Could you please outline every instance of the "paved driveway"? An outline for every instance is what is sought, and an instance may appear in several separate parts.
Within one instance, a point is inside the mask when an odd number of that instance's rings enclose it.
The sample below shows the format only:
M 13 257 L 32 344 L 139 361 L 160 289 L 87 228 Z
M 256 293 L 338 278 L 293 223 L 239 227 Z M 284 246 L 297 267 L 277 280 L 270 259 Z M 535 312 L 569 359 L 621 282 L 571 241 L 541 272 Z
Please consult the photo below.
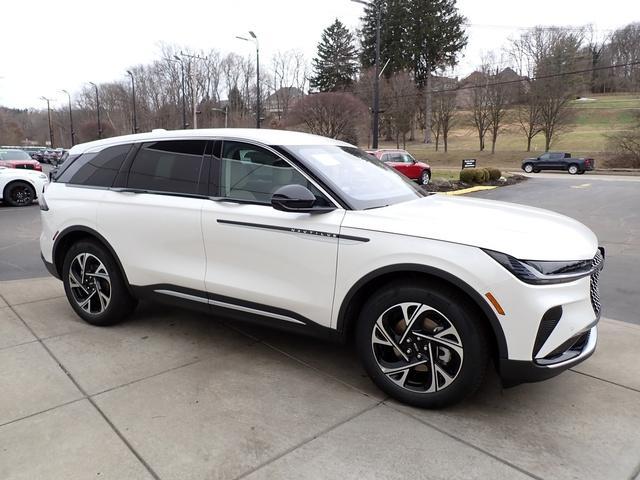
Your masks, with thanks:
M 551 381 L 503 390 L 491 375 L 478 395 L 457 407 L 441 411 L 425 411 L 403 406 L 384 397 L 368 380 L 349 349 L 293 335 L 227 323 L 193 313 L 143 304 L 131 319 L 117 327 L 99 328 L 82 323 L 67 305 L 60 282 L 51 278 L 0 282 L 0 479 L 76 479 L 99 478 L 126 479 L 290 479 L 525 478 L 633 479 L 640 469 L 640 326 L 603 319 L 599 349 L 589 361 Z

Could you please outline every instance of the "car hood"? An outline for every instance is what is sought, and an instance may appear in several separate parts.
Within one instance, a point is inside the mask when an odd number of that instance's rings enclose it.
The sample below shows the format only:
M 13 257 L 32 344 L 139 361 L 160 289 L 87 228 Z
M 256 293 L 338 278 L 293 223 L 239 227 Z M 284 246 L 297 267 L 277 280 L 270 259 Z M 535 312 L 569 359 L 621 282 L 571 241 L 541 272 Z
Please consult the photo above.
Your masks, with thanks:
M 595 255 L 598 245 L 596 237 L 592 231 L 579 222 L 566 216 L 546 210 L 498 201 L 437 195 L 431 195 L 424 198 L 375 209 L 360 211 L 349 211 L 345 217 L 343 227 L 408 235 L 469 245 L 502 252 L 524 260 L 540 260 L 561 261 L 590 259 Z

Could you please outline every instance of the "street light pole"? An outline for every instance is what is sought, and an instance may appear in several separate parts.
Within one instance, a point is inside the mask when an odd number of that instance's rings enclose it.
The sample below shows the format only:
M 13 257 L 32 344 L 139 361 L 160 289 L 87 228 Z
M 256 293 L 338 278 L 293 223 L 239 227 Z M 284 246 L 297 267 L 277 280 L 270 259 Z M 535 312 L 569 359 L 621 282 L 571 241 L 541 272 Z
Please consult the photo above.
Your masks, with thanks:
M 350 0 L 353 2 L 362 4 L 374 8 L 376 11 L 376 33 L 375 56 L 375 68 L 374 89 L 372 131 L 372 149 L 378 149 L 379 129 L 379 88 L 380 66 L 381 20 L 381 9 L 379 3 L 369 2 L 361 0 Z
M 227 128 L 228 128 L 228 106 L 225 106 L 224 110 L 219 108 L 214 108 L 210 109 L 213 111 L 217 111 L 221 112 L 225 114 L 225 118 L 224 127 Z
M 132 100 L 133 114 L 132 133 L 134 134 L 138 132 L 137 119 L 136 106 L 135 83 L 133 74 L 129 69 L 125 72 L 130 76 L 131 80 L 132 92 Z
M 188 125 L 186 118 L 186 110 L 185 79 L 184 64 L 182 59 L 179 56 L 175 55 L 174 56 L 175 61 L 179 62 L 181 66 L 181 73 L 182 95 L 182 107 L 183 113 L 182 111 L 183 123 L 183 129 L 187 129 Z
M 71 146 L 73 147 L 75 144 L 75 133 L 73 123 L 72 106 L 71 101 L 71 97 L 68 91 L 66 90 L 60 90 L 68 96 L 69 120 L 70 118 L 70 128 Z
M 97 118 L 98 134 L 98 138 L 102 139 L 102 130 L 100 116 L 100 112 L 99 95 L 98 88 L 96 84 L 92 82 L 88 82 L 95 88 L 96 102 Z
M 47 103 L 48 121 L 49 131 L 50 141 L 50 148 L 54 149 L 54 137 L 51 118 L 50 99 L 43 96 L 39 97 Z
M 193 106 L 193 128 L 196 129 L 198 128 L 197 123 L 197 109 L 196 86 L 196 74 L 195 69 L 192 65 L 191 70 L 192 96 Z M 180 54 L 181 56 L 193 59 L 205 60 L 206 59 L 197 55 L 186 54 L 181 51 Z
M 260 78 L 259 55 L 259 42 L 256 35 L 253 31 L 248 31 L 252 39 L 240 36 L 235 37 L 244 41 L 254 42 L 256 46 L 256 64 L 257 86 L 256 121 L 256 128 L 260 129 L 261 123 L 261 99 Z

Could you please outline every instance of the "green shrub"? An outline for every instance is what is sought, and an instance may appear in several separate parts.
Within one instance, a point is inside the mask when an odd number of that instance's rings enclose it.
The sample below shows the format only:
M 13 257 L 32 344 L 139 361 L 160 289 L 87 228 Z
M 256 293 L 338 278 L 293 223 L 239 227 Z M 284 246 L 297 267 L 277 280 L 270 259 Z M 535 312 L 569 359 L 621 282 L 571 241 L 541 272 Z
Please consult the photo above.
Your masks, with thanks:
M 489 178 L 489 174 L 487 170 L 483 168 L 478 168 L 480 169 L 475 169 L 474 182 L 475 183 L 481 184 L 486 182 Z
M 464 169 L 460 171 L 460 181 L 469 184 L 474 183 L 475 175 L 475 170 L 473 169 Z
M 502 175 L 501 171 L 496 168 L 490 167 L 486 169 L 489 171 L 489 176 L 491 181 L 494 181 L 499 180 Z

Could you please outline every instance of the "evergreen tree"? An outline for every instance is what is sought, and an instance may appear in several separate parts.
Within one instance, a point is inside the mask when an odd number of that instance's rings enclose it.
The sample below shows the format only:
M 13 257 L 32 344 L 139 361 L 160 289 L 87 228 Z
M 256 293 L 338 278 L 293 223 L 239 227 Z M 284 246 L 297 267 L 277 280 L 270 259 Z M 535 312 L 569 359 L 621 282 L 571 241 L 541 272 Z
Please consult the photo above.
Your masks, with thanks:
M 381 68 L 387 63 L 384 73 L 385 77 L 390 78 L 393 74 L 404 71 L 413 71 L 412 52 L 408 31 L 410 22 L 409 17 L 409 0 L 374 0 L 369 6 L 365 7 L 365 14 L 362 19 L 363 23 L 361 34 L 361 50 L 360 59 L 363 67 L 367 68 L 375 66 L 375 55 L 377 8 L 381 9 L 380 14 L 381 18 L 380 33 L 381 38 L 380 49 Z
M 381 8 L 381 67 L 390 60 L 384 72 L 386 77 L 403 70 L 412 71 L 416 83 L 426 90 L 425 99 L 426 121 L 425 142 L 430 142 L 431 132 L 431 76 L 434 71 L 455 65 L 459 52 L 467 45 L 467 38 L 463 28 L 465 19 L 457 10 L 456 0 L 373 0 L 372 5 L 366 8 L 361 35 L 362 52 L 361 61 L 364 67 L 373 66 L 375 59 L 376 9 Z
M 337 91 L 344 90 L 352 84 L 358 69 L 357 54 L 353 35 L 337 18 L 334 23 L 323 31 L 322 39 L 318 46 L 318 55 L 312 62 L 314 73 L 310 81 L 310 87 L 321 92 Z

